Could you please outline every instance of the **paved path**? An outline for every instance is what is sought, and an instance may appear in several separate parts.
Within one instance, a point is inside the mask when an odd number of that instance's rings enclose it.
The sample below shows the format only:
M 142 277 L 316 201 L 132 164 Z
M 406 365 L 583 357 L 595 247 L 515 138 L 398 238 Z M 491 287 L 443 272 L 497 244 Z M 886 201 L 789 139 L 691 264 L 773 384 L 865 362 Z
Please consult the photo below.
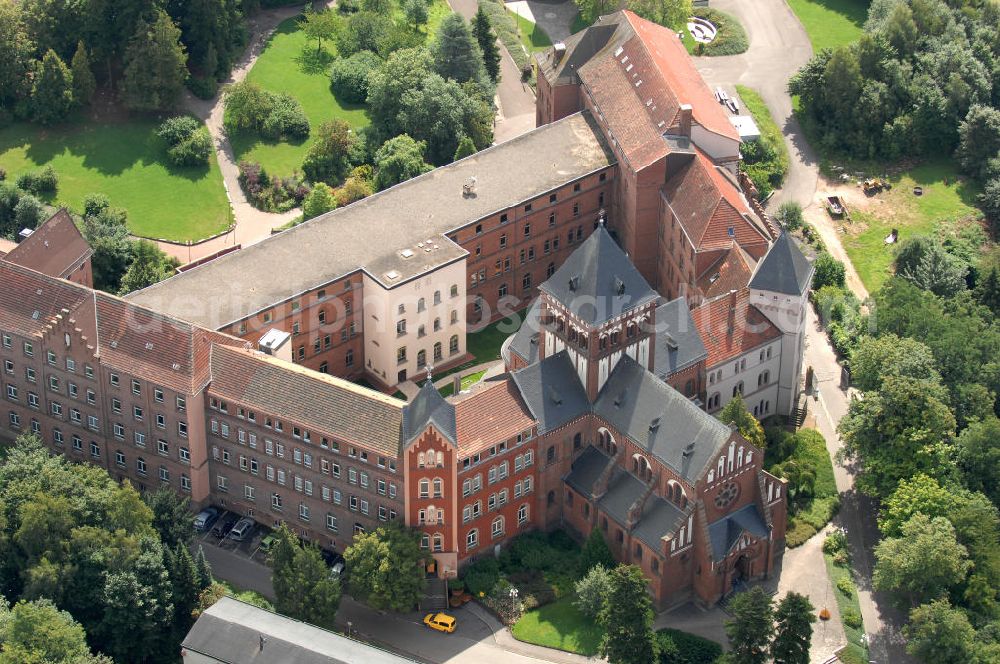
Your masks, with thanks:
M 833 523 L 846 529 L 852 557 L 854 573 L 863 620 L 870 639 L 871 659 L 879 664 L 906 664 L 913 661 L 905 652 L 899 627 L 905 624 L 906 616 L 893 608 L 885 595 L 873 592 L 871 579 L 874 562 L 873 550 L 880 538 L 875 519 L 875 509 L 871 501 L 854 490 L 854 470 L 834 461 L 834 471 L 837 488 L 841 499 L 841 508 Z M 814 368 L 819 387 L 817 398 L 808 400 L 808 408 L 815 417 L 817 428 L 825 437 L 828 450 L 833 459 L 843 444 L 836 431 L 836 425 L 848 411 L 849 395 L 840 389 L 840 369 L 832 348 L 811 307 L 808 311 L 805 364 Z
M 422 613 L 413 612 L 404 614 L 380 613 L 344 595 L 336 617 L 337 627 L 346 632 L 349 623 L 352 635 L 419 661 L 446 664 L 537 664 L 541 662 L 553 662 L 557 664 L 583 664 L 602 661 L 516 641 L 496 619 L 473 603 L 451 611 L 458 618 L 458 628 L 454 634 L 443 634 L 430 630 L 421 623 Z M 216 577 L 227 581 L 240 589 L 255 590 L 273 601 L 274 597 L 270 568 L 231 550 L 220 548 L 210 539 L 205 542 L 196 541 L 194 549 L 201 545 Z

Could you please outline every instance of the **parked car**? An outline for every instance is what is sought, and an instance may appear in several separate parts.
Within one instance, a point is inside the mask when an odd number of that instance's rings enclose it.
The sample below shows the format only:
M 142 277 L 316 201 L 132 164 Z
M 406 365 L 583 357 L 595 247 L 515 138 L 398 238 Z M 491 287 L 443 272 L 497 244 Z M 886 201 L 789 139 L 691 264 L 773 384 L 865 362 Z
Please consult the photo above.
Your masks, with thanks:
M 423 623 L 434 630 L 450 633 L 455 631 L 457 624 L 457 619 L 444 613 L 429 613 L 423 618 Z
M 260 551 L 267 554 L 274 545 L 278 540 L 277 533 L 271 532 L 263 538 L 259 546 Z
M 238 542 L 242 542 L 250 538 L 250 537 L 254 531 L 256 524 L 254 520 L 248 517 L 244 517 L 237 522 L 235 526 L 233 526 L 228 536 L 231 539 Z
M 221 539 L 227 536 L 233 527 L 239 520 L 239 516 L 230 512 L 220 518 L 212 529 L 211 533 L 214 536 Z
M 193 520 L 193 524 L 196 531 L 200 532 L 204 532 L 209 529 L 218 518 L 219 514 L 218 508 L 212 507 L 207 507 L 197 514 Z
M 331 578 L 338 578 L 342 577 L 345 568 L 345 564 L 343 560 L 335 562 L 330 569 L 330 574 Z

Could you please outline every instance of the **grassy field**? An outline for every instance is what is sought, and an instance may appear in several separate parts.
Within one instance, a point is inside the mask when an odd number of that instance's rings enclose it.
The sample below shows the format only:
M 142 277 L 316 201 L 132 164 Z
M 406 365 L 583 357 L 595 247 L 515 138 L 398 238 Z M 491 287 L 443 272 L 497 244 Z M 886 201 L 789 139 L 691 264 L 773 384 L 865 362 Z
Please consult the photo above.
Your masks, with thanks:
M 808 34 L 814 51 L 817 52 L 825 48 L 832 48 L 854 42 L 861 34 L 863 25 L 867 17 L 868 2 L 864 0 L 788 0 L 788 4 L 799 19 Z
M 825 526 L 834 515 L 839 507 L 839 496 L 835 481 L 832 463 L 823 437 L 817 430 L 803 429 L 797 433 L 799 443 L 792 457 L 814 468 L 816 473 L 813 498 L 808 502 L 798 505 L 795 515 L 790 514 L 786 534 L 786 543 L 788 547 L 793 548 L 801 545 Z M 770 470 L 777 461 L 777 445 L 769 445 L 765 458 L 765 465 Z
M 860 605 L 855 591 L 849 598 L 837 588 L 837 581 L 843 578 L 851 579 L 851 573 L 849 567 L 842 567 L 834 564 L 832 555 L 824 553 L 824 558 L 831 583 L 835 588 L 834 592 L 841 619 L 848 610 L 861 616 Z M 843 624 L 845 635 L 848 641 L 847 647 L 840 655 L 841 661 L 847 664 L 864 664 L 870 661 L 868 655 L 868 650 L 862 641 L 862 637 L 865 633 L 864 627 L 856 628 Z
M 877 195 L 886 202 L 867 211 L 852 212 L 843 243 L 846 251 L 866 288 L 871 292 L 878 290 L 891 273 L 891 266 L 894 255 L 892 245 L 884 245 L 884 239 L 894 227 L 899 231 L 901 240 L 914 235 L 931 235 L 943 223 L 973 223 L 981 215 L 975 204 L 978 188 L 960 176 L 950 161 L 943 160 L 923 164 L 889 177 L 893 190 Z M 913 186 L 923 187 L 922 197 L 913 195 Z
M 551 603 L 526 613 L 511 628 L 514 638 L 525 642 L 589 656 L 596 655 L 603 631 L 573 605 L 573 596 L 567 595 Z
M 546 32 L 536 24 L 525 18 L 519 15 L 511 13 L 517 23 L 519 39 L 524 47 L 529 53 L 533 53 L 549 47 L 552 43 Z
M 49 164 L 59 176 L 59 192 L 47 202 L 80 210 L 83 198 L 88 194 L 98 192 L 106 194 L 114 205 L 128 210 L 130 231 L 138 235 L 182 241 L 203 238 L 226 229 L 231 224 L 231 213 L 214 153 L 210 165 L 202 168 L 181 168 L 170 165 L 166 160 L 165 147 L 155 135 L 156 122 L 152 120 L 133 120 L 126 122 L 100 122 L 82 121 L 55 128 L 42 128 L 34 125 L 17 123 L 0 130 L 0 165 L 12 180 L 21 172 Z

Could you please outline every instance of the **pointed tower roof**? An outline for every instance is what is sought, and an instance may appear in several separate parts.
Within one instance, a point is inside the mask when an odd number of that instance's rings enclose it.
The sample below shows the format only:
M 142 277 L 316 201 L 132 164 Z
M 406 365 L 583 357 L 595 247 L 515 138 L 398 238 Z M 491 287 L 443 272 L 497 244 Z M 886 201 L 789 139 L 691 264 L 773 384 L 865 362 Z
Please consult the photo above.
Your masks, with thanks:
M 749 288 L 791 295 L 802 295 L 808 287 L 814 268 L 804 255 L 791 235 L 786 231 L 781 234 L 759 264 L 749 283 Z
M 634 266 L 627 255 L 612 238 L 602 222 L 591 236 L 586 239 L 567 259 L 555 273 L 538 287 L 566 307 L 585 322 L 597 326 L 619 315 L 625 311 L 655 300 L 659 297 Z
M 431 424 L 442 436 L 454 444 L 457 444 L 455 408 L 445 400 L 433 385 L 433 381 L 429 377 L 415 398 L 404 407 L 402 424 L 403 440 L 404 447 L 410 443 L 424 431 Z

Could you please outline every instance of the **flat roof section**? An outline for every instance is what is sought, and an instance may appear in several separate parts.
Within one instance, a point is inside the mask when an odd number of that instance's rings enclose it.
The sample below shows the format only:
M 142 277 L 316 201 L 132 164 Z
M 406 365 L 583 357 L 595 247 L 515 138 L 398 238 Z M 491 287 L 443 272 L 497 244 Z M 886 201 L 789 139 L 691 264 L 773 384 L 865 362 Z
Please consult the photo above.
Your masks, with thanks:
M 616 163 L 590 113 L 582 112 L 552 123 L 329 213 L 130 295 L 130 301 L 215 330 L 360 269 L 388 289 L 466 255 L 466 251 L 442 235 Z M 463 188 L 475 177 L 474 193 L 467 196 Z M 428 239 L 438 248 L 424 252 Z M 414 253 L 408 259 L 400 253 L 407 249 Z

